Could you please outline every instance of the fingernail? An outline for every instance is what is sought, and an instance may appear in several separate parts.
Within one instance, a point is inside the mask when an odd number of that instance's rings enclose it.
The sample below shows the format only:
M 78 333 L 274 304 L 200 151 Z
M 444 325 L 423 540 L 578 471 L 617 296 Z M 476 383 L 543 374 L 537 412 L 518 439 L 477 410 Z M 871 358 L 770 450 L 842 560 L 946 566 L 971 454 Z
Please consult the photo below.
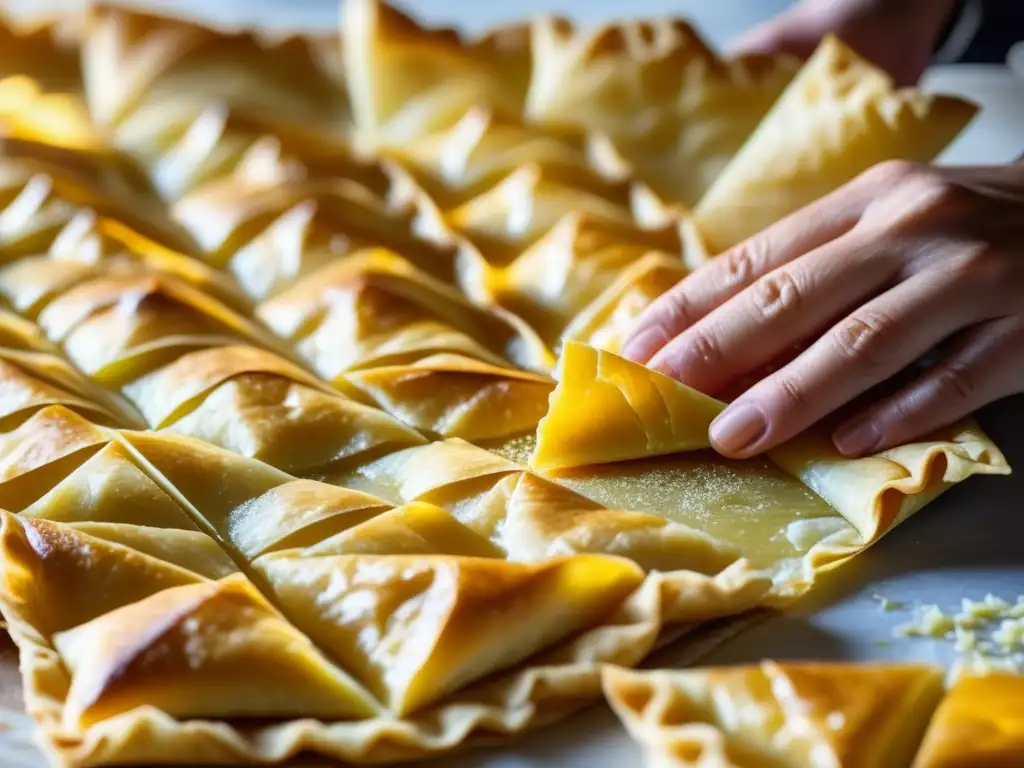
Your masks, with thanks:
M 842 454 L 850 456 L 864 455 L 874 452 L 881 442 L 882 436 L 871 419 L 864 419 L 846 425 L 837 430 L 832 438 L 836 447 Z
M 741 452 L 759 442 L 767 431 L 768 423 L 765 414 L 759 407 L 749 404 L 739 404 L 728 408 L 715 419 L 710 426 L 709 435 L 711 440 L 720 451 L 730 454 Z
M 653 328 L 628 337 L 621 347 L 621 356 L 639 363 L 647 363 L 656 351 L 663 345 L 666 340 L 663 333 L 659 329 Z

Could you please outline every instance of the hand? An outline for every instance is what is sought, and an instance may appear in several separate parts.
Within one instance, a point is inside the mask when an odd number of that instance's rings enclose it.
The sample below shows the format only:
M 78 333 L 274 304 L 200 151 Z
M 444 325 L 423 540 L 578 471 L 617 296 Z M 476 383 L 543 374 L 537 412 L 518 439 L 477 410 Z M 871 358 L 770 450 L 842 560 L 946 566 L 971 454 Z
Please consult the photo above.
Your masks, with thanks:
M 940 361 L 892 394 L 880 397 L 840 424 L 832 436 L 837 449 L 849 457 L 860 456 L 912 441 L 955 421 L 987 403 L 1024 390 L 1024 165 L 987 168 L 934 168 L 897 161 L 876 166 L 846 186 L 781 221 L 698 270 L 652 304 L 639 319 L 623 348 L 623 354 L 707 393 L 720 395 L 738 380 L 798 348 L 804 351 L 744 391 L 712 424 L 710 435 L 715 448 L 729 457 L 744 458 L 769 450 L 889 379 L 948 341 Z
M 891 74 L 898 85 L 912 85 L 917 82 L 928 64 L 943 28 L 955 5 L 954 0 L 803 0 L 776 18 L 754 28 L 738 40 L 734 46 L 734 53 L 766 53 L 785 52 L 807 59 L 826 34 L 832 31 L 860 54 Z

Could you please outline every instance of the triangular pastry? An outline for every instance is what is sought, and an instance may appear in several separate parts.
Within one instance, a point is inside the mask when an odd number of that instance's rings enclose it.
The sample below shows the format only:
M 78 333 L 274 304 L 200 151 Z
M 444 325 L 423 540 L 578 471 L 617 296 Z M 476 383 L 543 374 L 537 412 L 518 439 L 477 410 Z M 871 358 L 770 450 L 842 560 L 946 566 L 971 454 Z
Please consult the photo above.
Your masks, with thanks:
M 125 432 L 123 436 L 127 444 L 136 451 L 142 465 L 185 509 L 195 512 L 199 522 L 226 538 L 230 517 L 235 510 L 272 489 L 294 480 L 290 475 L 261 462 L 220 449 L 198 440 L 173 435 L 144 432 Z
M 403 502 L 424 501 L 450 509 L 466 505 L 469 500 L 490 491 L 495 482 L 502 477 L 523 470 L 520 465 L 458 438 L 452 438 L 394 453 L 360 469 L 359 474 L 366 480 Z
M 701 532 L 657 515 L 607 508 L 571 490 L 530 473 L 522 473 L 508 501 L 506 515 L 500 527 L 500 542 L 512 560 L 536 560 L 555 555 L 587 552 L 622 556 L 634 561 L 646 570 L 687 570 L 710 574 L 718 573 L 739 558 L 739 551 Z
M 604 692 L 634 737 L 647 748 L 650 766 L 722 766 L 726 768 L 810 768 L 817 765 L 843 768 L 899 768 L 908 765 L 943 691 L 942 671 L 926 665 L 778 663 L 766 661 L 757 666 L 640 672 L 608 667 L 604 673 Z
M 15 508 L 24 507 L 41 496 L 112 438 L 110 431 L 97 426 L 73 411 L 61 406 L 50 406 L 38 411 L 11 431 L 0 435 L 0 508 L 14 501 Z
M 894 158 L 929 163 L 952 141 L 974 115 L 977 107 L 958 98 L 926 95 L 913 89 L 897 90 L 888 76 L 831 35 L 824 41 L 694 209 L 695 218 L 713 253 L 721 252 L 847 182 L 878 163 Z
M 365 493 L 308 480 L 294 480 L 277 486 L 256 497 L 237 506 L 229 513 L 220 531 L 246 559 L 252 560 L 261 555 L 284 549 L 312 546 L 375 518 L 393 508 L 388 502 Z
M 536 448 L 530 466 L 546 470 L 643 458 L 710 447 L 708 429 L 712 421 L 724 408 L 724 404 L 655 371 L 606 351 L 570 341 L 564 345 L 556 375 L 558 385 L 552 394 L 549 410 L 538 426 Z
M 46 635 L 69 629 L 168 588 L 205 581 L 203 577 L 173 563 L 91 535 L 62 524 L 39 519 L 23 519 L 3 511 L 0 539 L 4 593 L 29 603 L 35 627 Z
M 111 442 L 89 458 L 42 496 L 23 508 L 12 495 L 0 492 L 0 498 L 6 508 L 28 518 L 38 518 L 65 523 L 112 523 L 137 525 L 150 527 L 198 531 L 198 527 L 176 501 L 169 496 L 139 467 L 130 451 L 121 442 Z
M 1021 706 L 1024 689 L 1024 676 L 1004 674 L 968 675 L 958 678 L 937 709 L 913 764 L 913 768 L 1010 768 L 1024 764 L 1024 711 Z
M 346 555 L 420 555 L 445 554 L 466 557 L 488 557 L 503 558 L 505 553 L 488 540 L 461 523 L 443 508 L 421 502 L 411 503 L 389 510 L 306 549 L 299 556 Z
M 488 36 L 475 46 L 450 29 L 426 29 L 393 7 L 377 0 L 354 0 L 344 6 L 343 25 L 346 30 L 344 65 L 358 140 L 365 146 L 399 146 L 432 132 L 452 125 L 474 106 L 489 105 L 509 116 L 519 115 L 525 94 L 523 78 L 517 77 L 510 83 L 502 77 L 510 70 L 521 71 L 525 62 L 517 52 L 525 50 L 526 36 Z
M 268 132 L 320 138 L 343 131 L 350 120 L 345 91 L 324 58 L 323 42 L 307 37 L 276 38 L 251 31 L 217 30 L 181 20 L 103 5 L 92 10 L 84 31 L 83 60 L 86 93 L 93 119 L 111 133 L 114 143 L 142 159 L 163 194 L 172 200 L 197 185 L 229 170 L 257 137 Z
M 266 331 L 213 299 L 168 276 L 151 274 L 123 277 L 106 277 L 76 286 L 48 305 L 38 320 L 50 338 L 62 341 L 69 357 L 91 377 L 108 386 L 122 385 L 194 349 L 242 342 L 253 344 L 288 355 L 283 346 Z
M 294 364 L 258 347 L 237 345 L 195 352 L 140 378 L 125 387 L 125 391 L 143 414 L 152 428 L 160 429 L 174 423 L 184 416 L 208 394 L 229 379 L 255 373 L 261 373 L 283 377 L 307 386 L 330 392 L 329 388 L 305 370 Z
M 109 274 L 128 274 L 149 271 L 169 274 L 201 290 L 235 309 L 249 312 L 249 301 L 229 276 L 214 270 L 197 260 L 168 249 L 120 224 L 97 216 L 91 211 L 83 210 L 76 213 L 55 236 L 46 254 L 22 258 L 0 269 L 0 292 L 17 312 L 36 318 L 46 305 L 61 293 L 80 283 Z
M 668 19 L 615 23 L 593 29 L 577 29 L 564 18 L 541 17 L 533 26 L 534 75 L 527 101 L 528 120 L 543 126 L 576 127 L 605 132 L 638 173 L 662 195 L 693 206 L 764 116 L 797 69 L 797 60 L 786 56 L 749 56 L 723 61 L 686 22 Z
M 385 189 L 378 193 L 349 179 L 295 179 L 259 184 L 237 177 L 210 184 L 178 201 L 172 211 L 208 251 L 204 257 L 212 266 L 229 270 L 249 296 L 261 301 L 281 292 L 299 280 L 345 256 L 376 246 L 387 247 L 429 274 L 443 280 L 451 280 L 455 269 L 453 237 L 436 206 L 402 173 L 388 165 L 390 172 Z
M 490 292 L 496 302 L 524 318 L 541 333 L 543 339 L 550 344 L 555 344 L 568 323 L 613 284 L 622 273 L 649 253 L 659 252 L 669 259 L 678 258 L 688 265 L 701 264 L 706 257 L 698 236 L 686 219 L 658 228 L 624 228 L 592 215 L 579 213 L 568 215 L 491 280 Z
M 109 400 L 107 393 L 100 391 L 102 405 L 87 397 L 94 388 L 69 365 L 56 356 L 0 350 L 0 419 L 16 418 L 48 406 L 63 406 L 87 416 L 94 421 L 114 425 L 124 424 L 130 420 L 120 409 L 104 407 Z
M 623 189 L 612 199 L 567 184 L 553 177 L 553 173 L 537 163 L 530 163 L 515 170 L 496 185 L 449 212 L 446 218 L 453 228 L 473 241 L 479 248 L 488 262 L 499 266 L 508 264 L 550 230 L 567 214 L 579 212 L 602 219 L 627 231 L 636 226 L 630 207 L 629 187 Z
M 140 705 L 154 706 L 172 716 L 185 718 L 208 717 L 316 717 L 334 719 L 372 716 L 378 707 L 361 687 L 323 657 L 306 637 L 289 625 L 244 577 L 236 575 L 220 580 L 168 589 L 55 635 L 52 640 L 72 678 L 64 707 L 64 725 L 76 729 L 129 711 Z
M 581 136 L 546 134 L 522 125 L 517 121 L 499 118 L 491 110 L 473 107 L 451 128 L 430 134 L 403 146 L 388 148 L 388 154 L 410 169 L 429 195 L 445 210 L 451 210 L 481 194 L 521 167 L 532 164 L 543 168 L 545 177 L 614 200 L 623 194 L 625 169 L 615 167 L 615 160 L 598 154 L 600 148 Z
M 611 612 L 642 581 L 642 571 L 624 559 L 587 555 L 553 559 L 537 563 L 511 563 L 499 559 L 444 556 L 351 556 L 285 557 L 275 554 L 255 561 L 291 620 L 400 715 L 408 714 L 486 674 L 512 666 L 547 645 L 590 626 Z
M 45 251 L 64 226 L 87 208 L 103 218 L 116 220 L 154 241 L 174 250 L 191 255 L 198 252 L 197 244 L 184 228 L 172 220 L 161 206 L 145 177 L 131 161 L 119 154 L 101 149 L 82 151 L 33 140 L 5 139 L 0 147 L 0 187 L 3 191 L 5 226 L 2 241 L 9 255 L 27 255 Z
M 280 336 L 290 340 L 323 377 L 331 379 L 351 369 L 409 362 L 441 352 L 459 353 L 500 365 L 505 359 L 531 370 L 548 370 L 553 362 L 549 351 L 531 329 L 515 316 L 477 307 L 452 288 L 428 276 L 397 255 L 383 249 L 371 249 L 335 263 L 307 277 L 259 307 L 257 315 Z
M 196 437 L 223 448 L 264 461 L 292 473 L 305 475 L 325 470 L 333 464 L 359 456 L 374 458 L 385 453 L 425 442 L 425 438 L 387 414 L 348 399 L 296 365 L 258 347 L 226 346 L 192 352 L 126 386 L 123 390 L 145 416 L 151 428 Z
M 670 289 L 688 274 L 689 270 L 682 260 L 662 254 L 652 253 L 643 257 L 621 272 L 611 285 L 573 318 L 566 327 L 562 335 L 563 340 L 573 340 L 595 347 L 617 353 L 641 312 L 656 298 Z
M 328 477 L 391 452 L 424 443 L 425 438 L 389 415 L 336 394 L 299 384 L 290 379 L 263 373 L 255 373 L 229 379 L 209 393 L 192 411 L 163 430 L 168 433 L 197 438 L 217 446 L 264 462 L 297 476 L 310 477 Z M 191 355 L 181 359 L 187 363 L 193 359 Z
M 81 86 L 80 56 L 77 49 L 78 25 L 76 19 L 66 16 L 45 16 L 9 14 L 6 9 L 0 16 L 0 77 L 25 74 L 38 81 L 46 91 L 69 94 L 77 94 Z
M 197 575 L 210 579 L 217 579 L 239 572 L 239 566 L 216 541 L 206 534 L 196 530 L 169 529 L 136 524 L 97 522 L 75 522 L 67 524 L 70 528 L 98 539 L 123 546 L 135 551 L 178 566 Z
M 532 432 L 547 409 L 547 401 L 554 384 L 549 377 L 508 367 L 502 367 L 454 354 L 437 354 L 406 365 L 378 367 L 347 373 L 342 381 L 356 390 L 356 394 L 410 426 L 444 438 L 456 437 L 468 440 L 502 439 Z

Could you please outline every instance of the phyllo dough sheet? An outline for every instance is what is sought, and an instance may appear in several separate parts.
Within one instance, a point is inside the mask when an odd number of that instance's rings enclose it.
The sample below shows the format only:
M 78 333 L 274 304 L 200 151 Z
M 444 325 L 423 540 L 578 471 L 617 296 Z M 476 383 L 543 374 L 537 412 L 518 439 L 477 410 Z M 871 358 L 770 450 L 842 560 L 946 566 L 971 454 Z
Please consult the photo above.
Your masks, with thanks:
M 818 574 L 857 553 L 959 480 L 1010 471 L 998 449 L 972 422 L 859 462 L 841 459 L 813 432 L 759 460 L 731 462 L 710 451 L 706 428 L 723 404 L 617 356 L 623 337 L 645 306 L 742 234 L 726 212 L 734 201 L 748 225 L 773 220 L 859 171 L 850 162 L 936 154 L 974 112 L 966 102 L 894 90 L 882 74 L 832 39 L 805 66 L 787 57 L 726 58 L 679 20 L 614 24 L 590 31 L 552 17 L 512 24 L 475 37 L 427 27 L 378 0 L 347 0 L 342 34 L 288 35 L 213 26 L 101 4 L 59 21 L 0 26 L 0 613 L 19 649 L 26 708 L 54 765 L 277 763 L 312 754 L 356 764 L 399 762 L 516 735 L 601 700 L 602 667 L 635 668 L 656 648 L 677 640 L 695 656 L 717 637 L 706 626 L 739 627 L 759 610 L 784 605 L 812 588 Z M 887 732 L 870 743 L 880 749 L 899 740 Z
M 974 766 L 1009 766 L 1021 763 L 1024 714 L 1020 707 L 1024 677 L 1008 674 L 966 675 L 955 678 L 944 691 L 942 669 L 926 664 L 863 663 L 857 664 L 766 661 L 755 666 L 638 672 L 608 666 L 603 675 L 605 695 L 634 738 L 641 744 L 650 768 L 798 768 L 827 765 L 848 768 L 946 768 Z

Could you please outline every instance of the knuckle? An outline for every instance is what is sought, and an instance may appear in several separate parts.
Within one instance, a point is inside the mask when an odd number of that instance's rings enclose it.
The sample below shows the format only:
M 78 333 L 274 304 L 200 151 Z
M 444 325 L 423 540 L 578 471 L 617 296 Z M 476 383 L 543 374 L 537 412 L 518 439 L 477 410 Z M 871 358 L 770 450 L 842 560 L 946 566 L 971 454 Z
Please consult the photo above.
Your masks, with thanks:
M 738 288 L 748 284 L 756 273 L 760 260 L 757 254 L 757 246 L 754 240 L 748 240 L 728 252 L 722 257 L 724 262 L 724 278 L 727 286 L 731 288 Z
M 974 193 L 964 187 L 932 173 L 925 173 L 903 184 L 899 206 L 893 206 L 891 200 L 886 203 L 887 212 L 879 211 L 883 216 L 887 216 L 888 230 L 908 230 L 912 232 L 923 226 L 927 226 L 930 232 L 937 225 L 944 227 L 963 220 L 964 214 L 969 213 L 973 210 Z
M 656 322 L 663 330 L 670 333 L 678 330 L 690 324 L 692 314 L 689 301 L 681 291 L 674 291 L 662 297 L 659 301 L 659 309 Z
M 978 382 L 972 372 L 963 365 L 949 364 L 936 373 L 935 386 L 940 399 L 944 402 L 951 403 L 968 403 L 973 401 L 979 392 Z
M 930 176 L 921 180 L 913 186 L 915 194 L 914 201 L 914 210 L 923 213 L 943 212 L 960 208 L 970 194 L 964 187 L 937 176 Z
M 882 367 L 888 362 L 887 351 L 892 334 L 893 320 L 884 313 L 876 311 L 863 311 L 849 318 L 838 325 L 832 333 L 832 345 L 844 357 L 872 367 Z
M 871 167 L 859 176 L 859 181 L 873 186 L 881 186 L 887 188 L 919 176 L 924 168 L 921 164 L 906 160 L 898 159 L 894 159 L 881 162 Z
M 797 280 L 789 270 L 782 269 L 768 275 L 756 282 L 750 292 L 750 298 L 757 316 L 761 319 L 766 320 L 775 318 L 783 314 L 796 311 L 800 307 L 802 296 L 802 291 Z
M 1024 271 L 1018 267 L 1016 258 L 1007 253 L 988 244 L 977 243 L 965 245 L 960 256 L 948 268 L 948 275 L 958 284 L 981 291 L 987 291 L 989 296 L 994 299 L 1017 294 L 1024 279 Z
M 810 401 L 804 386 L 799 380 L 790 375 L 779 375 L 776 379 L 776 384 L 782 400 L 783 411 L 803 411 L 809 409 Z
M 720 345 L 713 333 L 705 329 L 699 328 L 694 331 L 689 345 L 694 358 L 705 366 L 717 366 L 722 362 L 723 358 Z

